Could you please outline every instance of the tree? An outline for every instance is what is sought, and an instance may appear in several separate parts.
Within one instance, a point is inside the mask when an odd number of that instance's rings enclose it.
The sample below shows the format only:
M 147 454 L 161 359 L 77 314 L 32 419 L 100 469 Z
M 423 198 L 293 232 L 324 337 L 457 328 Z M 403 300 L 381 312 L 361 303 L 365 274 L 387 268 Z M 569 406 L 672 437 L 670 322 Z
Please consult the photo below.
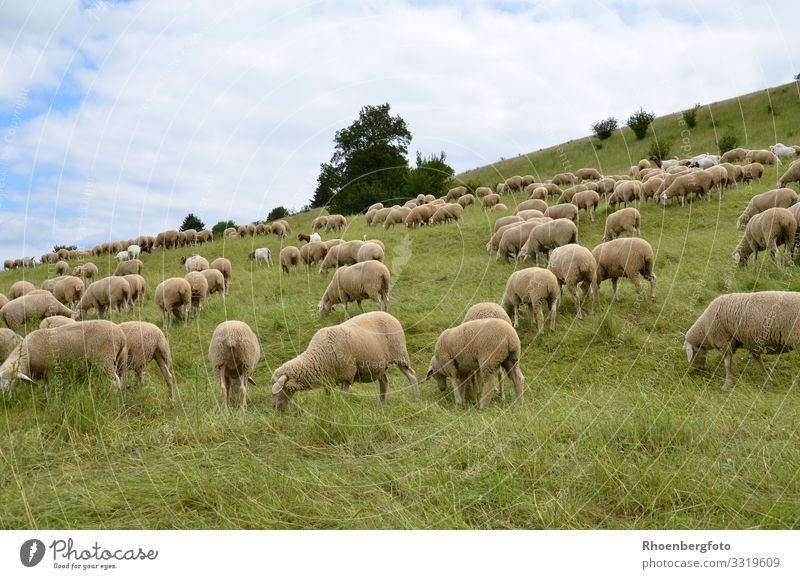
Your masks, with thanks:
M 189 229 L 193 229 L 199 231 L 205 229 L 205 223 L 197 217 L 192 213 L 189 213 L 184 219 L 182 224 L 180 227 L 180 231 L 185 231 Z
M 655 113 L 646 111 L 642 108 L 631 115 L 628 119 L 626 123 L 633 131 L 639 141 L 644 138 L 650 125 L 655 118 Z
M 446 162 L 446 155 L 443 151 L 438 154 L 433 154 L 425 158 L 420 152 L 416 153 L 416 167 L 409 171 L 406 181 L 405 197 L 413 198 L 420 194 L 432 194 L 438 197 L 446 192 L 447 186 L 455 171 Z
M 399 116 L 390 116 L 390 104 L 362 107 L 358 119 L 345 129 L 337 131 L 334 140 L 335 146 L 331 161 L 321 165 L 317 186 L 311 203 L 312 207 L 328 206 L 332 211 L 340 213 L 355 213 L 363 210 L 374 202 L 389 199 L 397 199 L 398 194 L 403 192 L 408 169 L 407 152 L 412 137 L 404 120 Z
M 61 249 L 64 249 L 68 251 L 72 251 L 77 249 L 77 245 L 55 245 L 53 248 L 53 252 L 57 252 Z
M 613 117 L 609 117 L 608 119 L 602 120 L 591 125 L 591 129 L 593 133 L 598 139 L 603 140 L 609 138 L 618 127 L 618 121 Z
M 271 221 L 283 218 L 289 215 L 289 211 L 282 206 L 278 206 L 270 211 L 267 217 L 267 221 Z
M 687 125 L 690 129 L 695 127 L 697 121 L 696 117 L 701 105 L 698 103 L 692 108 L 682 112 L 682 118 Z
M 213 226 L 212 230 L 214 237 L 221 237 L 225 229 L 232 227 L 237 227 L 233 220 L 228 220 L 226 221 L 220 221 Z

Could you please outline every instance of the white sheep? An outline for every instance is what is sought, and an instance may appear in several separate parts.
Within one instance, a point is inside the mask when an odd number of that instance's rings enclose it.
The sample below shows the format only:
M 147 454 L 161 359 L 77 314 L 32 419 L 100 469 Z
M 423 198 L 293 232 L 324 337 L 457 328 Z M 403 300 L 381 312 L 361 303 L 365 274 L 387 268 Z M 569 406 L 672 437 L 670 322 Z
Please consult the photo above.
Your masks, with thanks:
M 254 259 L 258 268 L 263 262 L 269 267 L 273 266 L 272 252 L 271 252 L 270 248 L 262 247 L 264 248 L 257 248 L 249 255 L 250 259 Z
M 192 291 L 190 283 L 186 279 L 180 278 L 169 278 L 158 285 L 155 291 L 155 300 L 156 304 L 163 315 L 163 322 L 164 328 L 169 328 L 172 324 L 172 318 L 176 317 L 184 320 L 184 326 L 188 325 L 189 314 L 192 302 Z
M 798 194 L 790 188 L 781 188 L 772 190 L 753 196 L 745 209 L 737 220 L 736 228 L 743 231 L 752 217 L 768 209 L 776 207 L 787 208 L 798 202 Z
M 82 320 L 86 318 L 89 310 L 94 308 L 98 319 L 102 317 L 107 309 L 111 308 L 111 316 L 127 308 L 130 302 L 131 294 L 130 283 L 123 277 L 111 276 L 93 282 L 84 292 L 76 307 L 77 313 L 76 319 Z
M 212 335 L 208 355 L 214 374 L 219 378 L 222 391 L 224 407 L 228 410 L 230 399 L 235 391 L 233 385 L 238 382 L 239 405 L 241 409 L 246 409 L 247 384 L 256 385 L 251 376 L 257 366 L 261 353 L 260 345 L 256 335 L 246 323 L 234 320 L 230 320 L 221 323 L 216 327 Z
M 183 263 L 187 272 L 192 271 L 202 271 L 210 267 L 208 260 L 202 256 L 198 255 L 194 255 L 192 256 L 182 256 L 181 260 Z
M 559 297 L 559 285 L 556 276 L 548 270 L 536 267 L 519 270 L 513 273 L 508 278 L 501 301 L 501 306 L 508 317 L 513 317 L 513 327 L 517 328 L 519 324 L 519 312 L 520 306 L 527 304 L 533 325 L 534 312 L 537 322 L 538 334 L 542 334 L 544 330 L 544 321 L 542 303 L 546 301 L 550 315 L 550 330 L 554 330 Z
M 117 253 L 115 258 L 118 263 L 130 260 L 131 258 L 130 254 L 126 251 L 121 251 Z
M 641 216 L 639 211 L 633 207 L 629 207 L 610 213 L 607 217 L 604 232 L 604 241 L 609 241 L 616 238 L 624 231 L 629 231 L 636 237 L 640 236 L 640 228 Z
M 650 284 L 650 299 L 655 302 L 656 282 L 656 277 L 653 271 L 654 267 L 654 255 L 651 245 L 644 239 L 632 237 L 633 238 L 620 238 L 599 244 L 592 250 L 592 254 L 597 264 L 596 280 L 594 286 L 595 292 L 599 291 L 599 286 L 605 279 L 611 279 L 613 290 L 613 300 L 617 301 L 619 277 L 627 277 L 634 284 L 637 293 L 641 293 L 641 277 L 645 278 Z
M 778 246 L 783 245 L 786 253 L 790 253 L 793 246 L 798 225 L 793 213 L 786 209 L 779 207 L 773 207 L 759 213 L 752 218 L 747 224 L 744 235 L 733 254 L 733 262 L 743 268 L 746 264 L 749 256 L 752 252 L 756 261 L 759 251 L 769 250 L 777 266 L 782 268 L 782 262 Z
M 72 317 L 75 313 L 57 300 L 52 294 L 38 289 L 25 295 L 11 300 L 0 309 L 0 317 L 10 330 L 16 331 L 29 324 L 39 324 L 42 319 L 56 315 Z
M 140 321 L 132 321 L 119 324 L 120 329 L 125 333 L 127 348 L 127 369 L 134 372 L 137 382 L 141 386 L 143 382 L 143 373 L 149 362 L 154 360 L 158 366 L 167 387 L 169 400 L 173 400 L 174 384 L 174 378 L 171 370 L 172 362 L 169 344 L 161 329 L 151 323 Z
M 597 265 L 593 255 L 588 249 L 576 244 L 570 244 L 556 248 L 551 252 L 548 264 L 548 270 L 554 274 L 558 282 L 559 292 L 559 299 L 563 299 L 563 285 L 567 286 L 575 302 L 577 319 L 582 319 L 582 311 L 581 302 L 578 292 L 579 287 L 584 293 L 584 301 L 588 302 L 591 314 L 595 297 L 594 284 L 597 269 Z
M 132 244 L 127 247 L 127 253 L 131 259 L 138 259 L 140 256 L 142 250 L 140 246 L 136 244 Z
M 388 311 L 389 299 L 390 273 L 387 267 L 382 263 L 371 259 L 351 266 L 342 266 L 336 270 L 332 279 L 319 302 L 318 309 L 321 315 L 328 314 L 336 304 L 343 304 L 345 320 L 349 318 L 348 303 L 355 301 L 360 311 L 364 312 L 361 302 L 365 299 L 372 299 L 381 310 Z

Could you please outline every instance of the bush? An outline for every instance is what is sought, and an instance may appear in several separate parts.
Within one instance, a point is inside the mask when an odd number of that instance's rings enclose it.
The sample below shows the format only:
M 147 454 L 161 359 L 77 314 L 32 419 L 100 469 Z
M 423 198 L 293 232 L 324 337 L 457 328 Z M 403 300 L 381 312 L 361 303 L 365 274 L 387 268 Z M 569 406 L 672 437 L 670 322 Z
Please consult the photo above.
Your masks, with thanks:
M 225 229 L 232 227 L 237 227 L 233 220 L 229 220 L 227 221 L 220 221 L 212 227 L 212 231 L 215 238 L 221 237 Z
M 282 206 L 278 206 L 270 211 L 267 217 L 267 221 L 271 221 L 283 218 L 289 216 L 290 214 L 288 210 Z
M 595 137 L 601 140 L 609 138 L 618 127 L 618 121 L 613 117 L 609 117 L 608 119 L 602 120 L 591 125 L 591 129 Z
M 70 251 L 77 250 L 77 246 L 75 245 L 55 245 L 53 248 L 53 252 L 57 252 L 61 249 L 66 249 L 64 250 Z
M 199 231 L 205 229 L 205 223 L 197 217 L 192 213 L 189 213 L 184 219 L 180 227 L 180 231 L 185 231 L 189 229 L 193 229 Z
M 733 127 L 728 127 L 718 142 L 719 153 L 722 154 L 735 148 L 738 146 L 739 140 L 738 135 Z
M 690 109 L 683 111 L 682 116 L 683 120 L 690 129 L 695 127 L 697 122 L 697 115 L 700 108 L 700 103 L 696 104 Z
M 642 108 L 641 108 L 631 115 L 626 122 L 627 126 L 631 128 L 639 141 L 646 136 L 648 129 L 655 118 L 655 113 L 646 111 Z
M 671 148 L 673 144 L 673 140 L 665 137 L 660 139 L 653 137 L 650 141 L 646 154 L 646 157 L 655 156 L 661 159 L 669 158 Z

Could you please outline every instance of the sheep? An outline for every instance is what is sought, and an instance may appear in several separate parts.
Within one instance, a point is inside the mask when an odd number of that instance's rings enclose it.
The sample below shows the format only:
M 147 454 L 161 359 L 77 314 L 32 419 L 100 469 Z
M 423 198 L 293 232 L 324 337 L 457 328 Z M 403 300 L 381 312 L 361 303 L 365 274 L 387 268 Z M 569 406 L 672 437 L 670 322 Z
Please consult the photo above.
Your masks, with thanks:
M 548 208 L 548 204 L 543 200 L 539 199 L 528 199 L 518 204 L 513 213 L 513 215 L 518 215 L 521 211 L 534 210 L 540 211 L 543 215 Z
M 541 224 L 539 220 L 534 219 L 520 224 L 511 225 L 507 228 L 500 228 L 504 230 L 499 239 L 496 252 L 496 261 L 506 260 L 510 259 L 514 260 L 518 259 L 520 251 L 528 240 L 531 230 Z
M 187 272 L 192 271 L 202 271 L 210 267 L 208 260 L 202 256 L 198 255 L 194 255 L 192 256 L 181 256 L 181 262 L 184 266 Z
M 750 150 L 745 156 L 744 161 L 748 164 L 758 163 L 762 165 L 771 165 L 780 164 L 778 157 L 772 151 L 766 150 Z
M 750 219 L 756 215 L 770 208 L 778 207 L 787 208 L 798 202 L 798 194 L 793 190 L 789 188 L 779 188 L 756 195 L 752 198 L 737 221 L 736 228 L 739 230 L 744 230 Z
M 374 213 L 371 223 L 372 226 L 376 225 L 385 221 L 387 217 L 395 207 L 385 207 L 378 210 Z
M 279 255 L 279 259 L 282 271 L 289 275 L 292 271 L 296 271 L 297 266 L 301 263 L 302 259 L 300 251 L 297 247 L 291 246 L 287 246 L 282 248 Z
M 778 157 L 792 157 L 796 156 L 796 152 L 794 148 L 785 145 L 781 143 L 776 144 L 771 146 L 768 149 Z
M 469 205 L 474 205 L 475 201 L 475 197 L 471 194 L 468 193 L 458 198 L 457 203 L 465 208 Z
M 73 323 L 77 323 L 75 319 L 68 317 L 59 315 L 44 318 L 40 323 L 38 329 L 47 329 L 61 326 Z
M 642 159 L 638 162 L 637 166 L 640 171 L 650 168 L 651 168 L 651 164 L 649 160 L 647 159 Z
M 40 262 L 43 264 L 53 264 L 58 261 L 58 257 L 57 253 L 53 252 L 47 252 L 40 257 Z
M 599 286 L 602 281 L 611 278 L 613 290 L 612 301 L 616 301 L 618 296 L 618 280 L 622 277 L 628 277 L 635 287 L 638 295 L 641 293 L 641 283 L 640 278 L 644 277 L 650 284 L 650 300 L 655 302 L 656 282 L 656 277 L 654 273 L 654 255 L 651 245 L 644 239 L 632 237 L 633 238 L 621 238 L 601 243 L 591 250 L 597 264 L 597 271 L 594 286 L 595 292 L 599 292 Z
M 323 261 L 327 253 L 327 248 L 324 243 L 317 241 L 313 241 L 300 248 L 300 256 L 307 269 Z
M 127 261 L 132 258 L 131 257 L 128 253 L 127 251 L 121 251 L 116 254 L 115 259 L 118 263 L 121 262 Z
M 446 194 L 444 198 L 446 202 L 453 201 L 457 200 L 460 197 L 464 195 L 468 192 L 466 186 L 458 186 L 450 189 Z
M 322 229 L 326 226 L 328 217 L 322 215 L 315 218 L 312 222 L 311 226 L 312 232 Z
M 121 377 L 126 377 L 127 345 L 124 333 L 116 324 L 102 320 L 96 320 L 33 331 L 25 339 L 8 357 L 0 368 L 0 391 L 10 391 L 14 383 L 19 380 L 34 384 L 33 379 L 46 377 L 52 370 L 64 364 L 79 364 L 93 367 L 104 373 L 115 386 L 121 387 Z
M 273 263 L 272 254 L 270 248 L 263 247 L 265 248 L 258 248 L 256 249 L 248 255 L 248 259 L 255 260 L 257 267 L 260 267 L 262 263 L 266 263 L 268 267 L 272 267 Z
M 157 287 L 155 293 L 155 301 L 157 306 L 162 313 L 163 317 L 163 327 L 168 328 L 172 326 L 172 318 L 176 317 L 184 320 L 184 326 L 188 325 L 189 314 L 192 303 L 192 291 L 191 284 L 186 279 L 173 277 L 163 281 Z
M 517 216 L 521 218 L 525 221 L 536 218 L 544 218 L 544 212 L 534 209 L 527 209 L 519 212 Z
M 55 271 L 57 275 L 61 276 L 66 275 L 69 269 L 69 264 L 64 261 L 58 261 L 55 265 Z
M 475 188 L 475 194 L 478 198 L 482 198 L 486 196 L 491 194 L 492 192 L 491 188 L 483 186 Z
M 558 204 L 567 203 L 571 202 L 572 198 L 576 193 L 587 190 L 589 188 L 585 185 L 576 185 L 564 190 L 559 197 L 556 202 Z
M 90 262 L 88 262 L 79 267 L 78 272 L 73 271 L 73 275 L 75 275 L 84 279 L 94 279 L 98 274 L 98 269 L 96 265 Z
M 279 219 L 274 222 L 275 223 L 279 223 L 283 225 L 286 231 L 286 232 L 291 233 L 292 229 L 289 223 L 286 219 Z M 273 234 L 275 233 L 273 230 Z
M 200 244 L 208 242 L 213 241 L 213 237 L 214 235 L 212 230 L 205 229 L 198 232 L 197 238 L 198 244 Z M 144 251 L 144 246 L 143 249 Z
M 713 300 L 686 333 L 684 348 L 689 364 L 695 368 L 703 368 L 708 350 L 719 350 L 723 353 L 725 372 L 725 388 L 730 387 L 733 381 L 732 366 L 732 356 L 738 348 L 742 347 L 750 351 L 754 361 L 764 375 L 766 386 L 772 380 L 761 359 L 761 354 L 779 354 L 789 350 L 800 350 L 800 329 L 797 317 L 800 310 L 800 293 L 784 291 L 762 291 L 750 293 L 734 293 L 722 295 Z M 798 384 L 798 376 L 792 382 L 793 388 Z
M 570 203 L 566 203 L 564 204 L 549 206 L 545 212 L 545 216 L 555 220 L 563 218 L 568 219 L 574 222 L 577 222 L 578 212 L 578 208 L 574 205 Z
M 559 218 L 549 222 L 538 225 L 531 229 L 527 240 L 521 249 L 519 256 L 521 260 L 534 259 L 538 261 L 540 254 L 547 258 L 551 250 L 561 246 L 573 243 L 577 243 L 577 227 L 571 220 Z
M 230 261 L 227 258 L 221 257 L 212 261 L 209 268 L 219 270 L 223 275 L 225 286 L 225 293 L 229 293 L 232 276 L 232 266 Z
M 358 240 L 354 240 L 335 245 L 329 249 L 319 269 L 320 275 L 325 276 L 330 268 L 336 268 L 345 265 L 353 265 L 357 263 L 357 257 L 358 251 L 365 242 Z
M 365 299 L 372 299 L 381 310 L 388 311 L 389 299 L 390 272 L 385 265 L 374 260 L 370 260 L 350 266 L 341 266 L 334 274 L 318 305 L 319 315 L 324 315 L 330 312 L 336 304 L 343 304 L 345 320 L 349 318 L 348 303 L 355 301 L 360 311 L 364 311 L 361 302 Z
M 558 282 L 559 294 L 559 300 L 563 299 L 563 285 L 567 286 L 575 302 L 577 319 L 582 319 L 583 315 L 581 302 L 578 292 L 578 287 L 583 291 L 584 301 L 588 302 L 590 315 L 592 313 L 595 296 L 594 285 L 597 268 L 596 260 L 590 251 L 586 248 L 576 244 L 570 244 L 556 248 L 551 252 L 547 269 L 554 274 Z
M 481 302 L 476 304 L 475 304 L 468 309 L 462 322 L 465 322 L 480 319 L 486 319 L 495 318 L 504 320 L 510 324 L 513 322 L 502 306 L 492 302 Z
M 514 192 L 518 192 L 522 191 L 523 187 L 523 180 L 521 176 L 513 176 L 506 179 L 504 185 L 505 183 L 505 191 Z
M 269 227 L 269 232 L 283 240 L 287 234 L 287 230 L 285 225 L 281 222 L 273 222 Z M 339 221 L 329 219 L 326 223 L 326 231 L 331 229 L 335 229 L 339 227 Z M 337 216 L 343 219 L 345 217 Z
M 139 245 L 135 244 L 127 246 L 127 252 L 129 256 L 133 259 L 137 259 L 141 256 L 142 249 Z
M 4 362 L 14 349 L 15 350 L 23 340 L 22 336 L 7 328 L 0 328 L 0 365 Z M 46 318 L 45 321 L 48 319 L 53 319 L 51 318 Z
M 415 228 L 427 224 L 436 211 L 436 206 L 428 204 L 426 204 L 414 208 L 409 212 L 404 221 L 405 225 L 409 228 Z
M 223 232 L 223 239 L 231 239 L 238 238 L 239 236 L 237 229 L 238 228 L 232 227 L 228 227 L 230 228 L 226 228 Z
M 15 269 L 15 267 L 14 260 L 9 259 L 5 259 L 7 260 L 4 260 L 4 270 L 8 271 L 9 270 Z
M 786 171 L 780 178 L 777 183 L 777 188 L 786 188 L 789 183 L 800 182 L 800 159 L 792 163 Z
M 523 398 L 524 378 L 519 368 L 521 348 L 519 338 L 513 327 L 503 320 L 490 318 L 467 321 L 453 328 L 444 330 L 437 339 L 433 356 L 430 362 L 426 380 L 432 377 L 436 379 L 440 392 L 445 390 L 447 377 L 453 381 L 453 389 L 456 405 L 463 406 L 465 385 L 472 377 L 476 377 L 483 383 L 478 409 L 486 409 L 495 391 L 494 373 L 502 367 L 514 385 L 516 402 L 521 403 Z
M 85 319 L 89 310 L 94 308 L 98 319 L 102 317 L 107 309 L 111 309 L 112 319 L 115 312 L 119 313 L 123 308 L 127 308 L 130 301 L 131 291 L 130 285 L 124 277 L 110 276 L 94 282 L 88 286 L 76 306 L 77 314 L 76 319 L 81 320 Z
M 202 310 L 204 302 L 208 295 L 208 281 L 202 272 L 192 272 L 185 274 L 184 279 L 189 283 L 191 291 L 191 297 L 190 316 L 197 317 Z
M 608 241 L 615 239 L 624 231 L 629 231 L 634 237 L 640 237 L 640 227 L 641 217 L 640 213 L 636 208 L 630 207 L 616 211 L 608 215 L 606 221 L 603 240 Z
M 506 205 L 502 203 L 499 203 L 489 208 L 488 211 L 494 212 L 496 213 L 501 212 L 505 212 L 509 209 Z
M 551 218 L 539 218 L 526 221 L 522 221 L 508 224 L 501 227 L 492 235 L 486 246 L 487 253 L 491 254 L 497 252 L 499 248 L 504 234 L 511 229 L 516 226 L 527 224 L 525 231 L 520 231 L 518 241 L 520 248 L 526 241 L 531 228 L 542 223 L 547 222 Z M 515 241 L 515 247 L 517 242 Z
M 678 165 L 679 161 L 675 158 L 670 160 L 663 160 L 656 156 L 650 156 L 649 160 L 654 162 L 656 165 L 658 167 L 665 170 Z
M 53 295 L 56 299 L 63 304 L 69 307 L 73 307 L 81 298 L 85 290 L 85 286 L 82 279 L 74 276 L 66 276 L 54 285 Z
M 579 181 L 592 180 L 599 180 L 602 178 L 602 174 L 598 170 L 594 168 L 582 168 L 575 171 L 575 175 Z
M 256 385 L 255 381 L 251 377 L 257 366 L 261 355 L 261 348 L 257 337 L 250 327 L 245 322 L 234 320 L 221 322 L 214 330 L 209 347 L 208 355 L 212 368 L 213 373 L 219 378 L 222 392 L 224 409 L 228 410 L 231 398 L 236 390 L 235 385 L 238 381 L 239 406 L 241 410 L 246 410 L 247 384 Z
M 724 188 L 728 186 L 729 179 L 728 175 L 728 171 L 726 167 L 720 165 L 716 165 L 705 170 L 712 176 L 712 186 L 716 188 L 718 193 L 718 199 L 722 200 L 722 192 Z
M 495 221 L 493 228 L 493 232 L 497 232 L 500 228 L 506 225 L 523 222 L 525 220 L 523 218 L 517 215 L 512 215 L 499 218 Z
M 687 166 L 691 167 L 703 169 L 708 169 L 719 164 L 720 160 L 720 155 L 711 155 L 706 153 L 704 154 L 697 155 L 689 159 L 689 165 Z
M 126 339 L 127 351 L 126 367 L 128 372 L 133 371 L 139 386 L 143 384 L 143 373 L 150 361 L 155 360 L 160 370 L 168 390 L 168 398 L 171 402 L 174 398 L 174 379 L 171 369 L 172 363 L 170 347 L 168 342 L 162 331 L 154 324 L 141 321 L 132 321 L 119 324 L 119 328 L 123 331 Z M 195 275 L 203 275 L 195 272 Z
M 249 233 L 249 229 L 247 225 L 242 225 L 237 228 L 237 232 L 240 237 L 246 237 Z
M 10 287 L 8 299 L 13 300 L 35 290 L 35 286 L 30 282 L 22 280 L 16 282 Z
M 401 207 L 397 208 L 393 208 L 386 217 L 383 223 L 383 229 L 387 230 L 395 225 L 404 223 L 406 218 L 410 215 L 412 209 L 405 207 Z
M 385 401 L 388 388 L 387 367 L 396 364 L 410 382 L 414 401 L 418 401 L 418 384 L 416 375 L 410 364 L 403 328 L 397 319 L 385 312 L 368 312 L 354 317 L 338 325 L 320 329 L 314 334 L 305 351 L 280 366 L 273 372 L 272 383 L 273 408 L 283 410 L 296 392 L 310 389 L 327 384 L 341 384 L 346 391 L 354 382 L 379 382 L 380 402 Z
M 66 278 L 67 276 L 62 275 L 57 277 L 48 279 L 42 282 L 41 289 L 46 291 L 52 294 L 54 294 L 55 287 L 57 283 Z
M 337 238 L 335 239 L 328 240 L 324 242 L 323 242 L 326 248 L 326 251 L 328 251 L 333 247 L 337 245 L 341 244 L 345 242 L 343 239 L 339 239 Z
M 321 235 L 317 232 L 313 232 L 309 237 L 309 242 L 320 242 L 321 240 Z
M 385 255 L 385 249 L 378 244 L 373 242 L 365 242 L 359 249 L 357 255 L 357 262 L 362 262 L 372 260 L 383 262 Z
M 542 185 L 537 187 L 531 187 L 528 191 L 528 199 L 535 199 L 546 200 L 548 196 L 548 189 Z
M 22 260 L 18 258 L 14 260 L 14 268 L 17 269 L 22 268 Z
M 699 170 L 679 175 L 660 193 L 659 199 L 661 203 L 665 205 L 669 204 L 670 200 L 675 197 L 679 197 L 681 201 L 681 205 L 684 206 L 688 195 L 694 192 L 698 197 L 703 197 L 707 196 L 714 182 L 714 178 L 711 173 L 705 170 Z
M 722 163 L 729 163 L 732 161 L 740 161 L 744 160 L 748 152 L 745 148 L 735 148 L 726 152 L 721 156 L 720 161 Z
M 542 307 L 542 302 L 546 301 L 550 312 L 550 331 L 554 331 L 559 295 L 559 288 L 558 281 L 555 275 L 546 269 L 533 267 L 520 270 L 513 273 L 508 278 L 501 301 L 501 305 L 504 311 L 509 317 L 513 316 L 513 327 L 517 328 L 519 324 L 519 310 L 521 305 L 527 304 L 531 315 L 531 326 L 533 322 L 534 310 L 536 311 L 536 318 L 538 330 L 537 335 L 544 333 L 544 321 Z
M 577 184 L 577 178 L 574 174 L 570 172 L 556 174 L 551 180 L 552 183 L 559 186 L 564 185 L 572 185 Z
M 612 194 L 607 197 L 607 204 L 610 206 L 615 206 L 622 202 L 626 207 L 629 202 L 635 205 L 640 202 L 644 195 L 644 191 L 642 183 L 638 181 L 618 181 L 614 186 Z
M 43 318 L 58 315 L 72 317 L 75 312 L 62 304 L 57 299 L 47 292 L 30 293 L 11 300 L 0 309 L 0 317 L 11 330 L 16 331 L 31 323 L 38 324 Z
M 131 260 L 119 263 L 115 269 L 113 276 L 123 276 L 131 274 L 141 274 L 143 268 L 143 264 L 140 260 L 136 259 L 131 259 Z
M 499 194 L 496 193 L 492 193 L 484 197 L 483 197 L 481 202 L 484 209 L 488 209 L 493 207 L 499 203 L 501 198 Z
M 221 300 L 225 302 L 225 281 L 222 272 L 216 269 L 210 269 L 200 272 L 206 279 L 208 283 L 208 294 L 209 296 L 216 293 L 220 295 Z
M 778 248 L 779 245 L 784 245 L 785 252 L 790 252 L 793 246 L 797 229 L 797 222 L 793 213 L 786 209 L 779 207 L 774 207 L 765 210 L 753 217 L 748 223 L 743 237 L 733 254 L 733 262 L 741 267 L 745 267 L 749 256 L 752 252 L 756 261 L 759 251 L 769 249 L 777 266 L 782 268 L 782 262 Z
M 154 245 L 154 248 L 173 249 L 177 247 L 179 234 L 178 230 L 168 230 L 157 234 Z
M 384 208 L 383 202 L 382 204 L 380 201 L 369 206 L 368 211 L 378 210 Z
M 0 293 L 0 308 L 2 308 L 9 300 L 4 294 Z
M 600 196 L 597 192 L 589 190 L 582 191 L 575 194 L 571 202 L 574 205 L 579 209 L 583 209 L 585 210 L 590 221 L 595 221 L 595 210 L 600 202 Z
M 613 192 L 613 189 L 616 182 L 612 179 L 608 177 L 604 177 L 604 178 L 597 182 L 597 193 L 604 197 L 608 194 Z
M 742 166 L 742 180 L 747 183 L 748 183 L 752 180 L 760 181 L 761 177 L 763 176 L 764 168 L 762 164 L 757 162 L 752 163 L 748 164 Z

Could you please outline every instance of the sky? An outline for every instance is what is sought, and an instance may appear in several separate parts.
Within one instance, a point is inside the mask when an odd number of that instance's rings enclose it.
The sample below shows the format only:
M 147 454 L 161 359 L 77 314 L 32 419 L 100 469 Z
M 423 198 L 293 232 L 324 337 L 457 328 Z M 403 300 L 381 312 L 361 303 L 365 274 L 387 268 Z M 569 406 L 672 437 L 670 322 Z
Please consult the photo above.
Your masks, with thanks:
M 0 0 L 0 247 L 4 259 L 44 253 L 60 242 L 86 248 L 102 241 L 124 239 L 178 227 L 186 213 L 195 212 L 209 227 L 221 219 L 244 223 L 263 219 L 275 205 L 298 209 L 312 198 L 320 165 L 331 158 L 334 133 L 356 119 L 361 106 L 390 103 L 393 113 L 404 117 L 414 137 L 409 152 L 446 153 L 449 164 L 458 172 L 586 135 L 592 122 L 610 116 L 623 119 L 640 107 L 663 114 L 785 83 L 800 71 L 800 38 L 794 30 L 800 11 L 797 0 L 544 1 L 408 0 L 336 0 L 319 2 L 256 0 L 200 1 Z

